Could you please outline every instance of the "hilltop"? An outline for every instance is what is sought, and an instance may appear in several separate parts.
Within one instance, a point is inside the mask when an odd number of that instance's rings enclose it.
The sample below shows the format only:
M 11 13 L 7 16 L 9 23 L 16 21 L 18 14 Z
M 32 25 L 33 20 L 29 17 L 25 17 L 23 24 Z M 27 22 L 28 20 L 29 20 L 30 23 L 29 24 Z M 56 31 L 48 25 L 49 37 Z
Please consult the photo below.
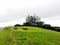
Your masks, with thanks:
M 0 39 L 3 39 L 1 40 L 0 40 L 0 44 L 3 45 L 60 45 L 60 33 L 55 31 L 50 30 L 41 28 L 29 26 L 19 26 L 17 27 L 9 27 L 10 30 L 9 30 L 6 28 L 4 28 L 0 33 L 0 37 L 1 35 Z M 27 30 L 22 29 L 24 28 L 27 28 Z M 16 28 L 17 28 L 17 29 L 16 30 Z M 1 37 L 2 37 L 3 38 L 1 38 Z

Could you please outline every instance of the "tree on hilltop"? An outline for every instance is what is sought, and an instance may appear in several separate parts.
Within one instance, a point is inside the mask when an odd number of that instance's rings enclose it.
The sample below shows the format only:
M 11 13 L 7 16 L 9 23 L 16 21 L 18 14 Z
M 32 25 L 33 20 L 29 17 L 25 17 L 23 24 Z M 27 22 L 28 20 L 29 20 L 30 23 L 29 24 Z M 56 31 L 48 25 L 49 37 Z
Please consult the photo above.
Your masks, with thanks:
M 40 18 L 40 17 L 35 15 L 31 16 L 29 14 L 26 18 L 26 22 L 22 25 L 29 25 L 30 27 L 30 25 L 34 26 L 38 26 L 43 24 L 43 23 Z

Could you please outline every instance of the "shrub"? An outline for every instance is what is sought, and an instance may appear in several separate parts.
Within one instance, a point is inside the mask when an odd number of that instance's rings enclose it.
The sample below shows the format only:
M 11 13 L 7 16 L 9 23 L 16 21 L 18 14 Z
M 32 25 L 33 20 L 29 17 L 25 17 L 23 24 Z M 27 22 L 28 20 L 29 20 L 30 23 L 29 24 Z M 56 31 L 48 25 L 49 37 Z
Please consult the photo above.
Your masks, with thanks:
M 21 28 L 24 30 L 28 30 L 28 28 Z
M 18 26 L 22 26 L 20 24 L 16 24 L 15 26 L 14 24 L 14 27 Z

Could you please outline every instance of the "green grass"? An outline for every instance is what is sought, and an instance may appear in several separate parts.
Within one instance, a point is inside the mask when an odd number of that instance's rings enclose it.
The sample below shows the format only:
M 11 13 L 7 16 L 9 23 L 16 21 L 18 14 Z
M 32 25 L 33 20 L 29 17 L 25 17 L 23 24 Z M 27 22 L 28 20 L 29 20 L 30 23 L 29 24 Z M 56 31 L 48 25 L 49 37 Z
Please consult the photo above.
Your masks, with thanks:
M 29 27 L 25 26 L 20 26 L 22 27 L 16 27 L 19 28 L 15 31 L 13 31 L 13 34 L 16 40 L 17 44 L 18 45 L 60 45 L 60 33 L 58 32 L 53 31 L 40 28 L 34 27 L 27 26 Z M 22 29 L 23 27 L 28 28 L 28 30 L 24 30 Z
M 6 42 L 8 37 L 9 31 L 5 30 L 1 30 L 3 31 L 0 31 L 0 45 L 7 45 Z
M 26 26 L 19 26 L 21 27 L 16 27 L 17 29 L 18 30 L 14 30 L 14 27 L 10 27 L 10 31 L 6 30 L 8 29 L 2 29 L 4 30 L 0 32 L 0 45 L 60 45 L 60 32 L 52 31 L 53 30 L 44 29 L 36 27 Z M 28 30 L 24 30 L 21 28 L 28 28 Z
M 5 28 L 3 28 L 1 32 L 0 30 L 0 45 L 16 45 L 15 39 L 14 38 L 12 34 L 12 31 L 8 30 Z

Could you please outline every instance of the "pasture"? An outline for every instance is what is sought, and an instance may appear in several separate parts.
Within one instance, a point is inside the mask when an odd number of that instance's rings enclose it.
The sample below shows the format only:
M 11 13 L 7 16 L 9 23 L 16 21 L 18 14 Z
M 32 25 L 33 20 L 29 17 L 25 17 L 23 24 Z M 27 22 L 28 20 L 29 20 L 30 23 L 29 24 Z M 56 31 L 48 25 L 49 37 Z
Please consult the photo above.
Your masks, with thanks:
M 5 28 L 0 32 L 0 45 L 60 45 L 60 32 L 58 32 L 46 29 L 36 27 L 26 26 L 20 26 L 18 27 L 10 27 L 10 29 L 9 30 Z M 26 29 L 26 30 L 25 31 L 25 29 Z

